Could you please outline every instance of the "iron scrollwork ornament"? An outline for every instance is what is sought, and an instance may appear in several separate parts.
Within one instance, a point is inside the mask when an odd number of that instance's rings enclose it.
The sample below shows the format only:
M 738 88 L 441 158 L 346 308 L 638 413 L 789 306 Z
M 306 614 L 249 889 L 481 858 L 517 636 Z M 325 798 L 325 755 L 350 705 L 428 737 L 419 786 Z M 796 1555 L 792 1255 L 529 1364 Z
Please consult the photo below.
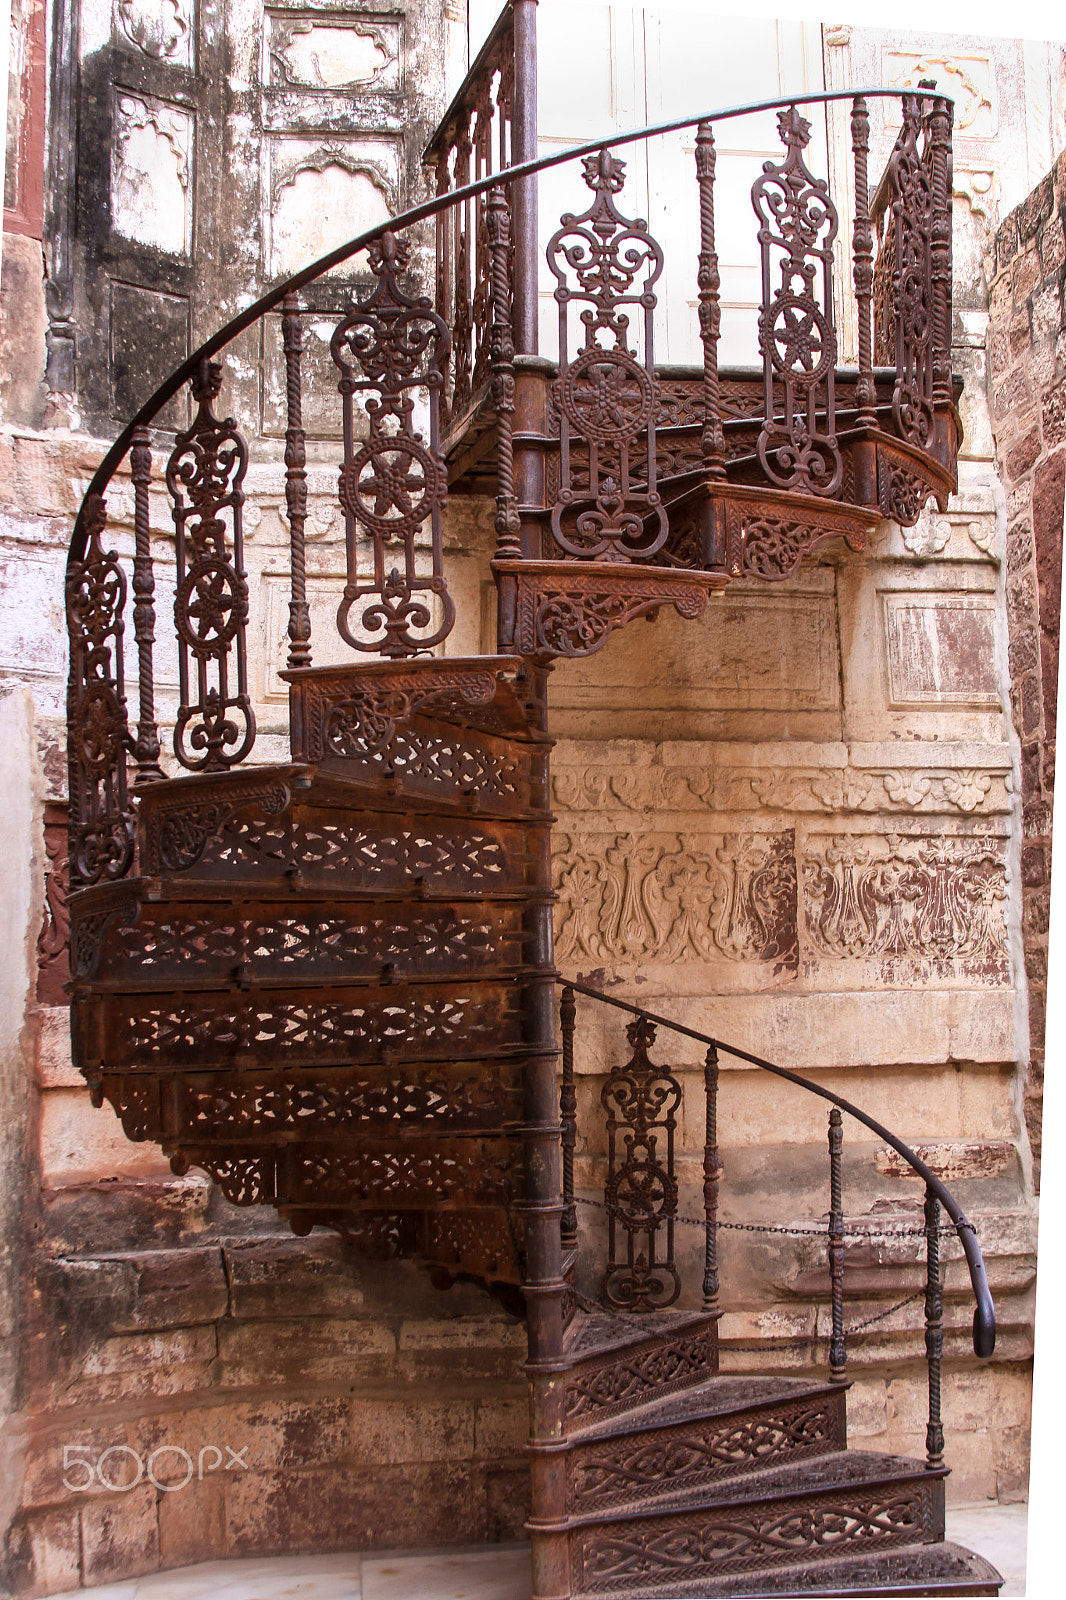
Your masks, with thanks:
M 918 146 L 922 131 L 921 101 L 919 95 L 903 95 L 903 123 L 888 165 L 891 196 L 891 221 L 884 247 L 888 251 L 891 274 L 891 329 L 895 342 L 890 354 L 897 370 L 892 403 L 894 420 L 901 436 L 922 448 L 930 443 L 934 426 L 933 399 L 934 360 L 933 337 L 932 238 L 934 215 L 931 163 L 927 152 Z
M 678 1190 L 674 1161 L 676 1114 L 683 1094 L 677 1079 L 649 1061 L 648 1052 L 656 1037 L 656 1027 L 642 1015 L 627 1026 L 627 1036 L 634 1053 L 626 1065 L 614 1067 L 600 1097 L 607 1114 L 608 1170 L 605 1197 L 608 1213 L 608 1263 L 604 1283 L 605 1300 L 613 1307 L 637 1312 L 664 1308 L 674 1303 L 680 1292 L 680 1277 L 674 1261 L 674 1220 L 677 1212 Z M 624 1247 L 619 1237 L 620 1229 L 625 1235 Z M 665 1243 L 656 1249 L 660 1235 Z
M 346 525 L 347 581 L 338 613 L 338 631 L 351 648 L 395 658 L 413 655 L 439 644 L 452 629 L 455 611 L 442 571 L 442 512 L 446 497 L 446 471 L 439 444 L 439 404 L 451 339 L 446 324 L 425 296 L 414 300 L 401 289 L 397 276 L 408 266 L 409 245 L 388 231 L 367 250 L 377 287 L 335 328 L 330 352 L 341 373 L 344 451 L 339 490 Z M 415 538 L 426 521 L 430 526 L 431 572 L 419 573 Z M 429 441 L 414 428 L 415 403 L 418 390 L 428 391 Z M 373 576 L 360 576 L 358 554 L 359 535 L 369 536 L 373 549 Z M 354 395 L 362 394 L 370 432 L 361 443 L 355 438 Z M 402 550 L 402 567 L 389 564 L 389 550 Z
M 135 823 L 127 795 L 126 751 L 130 741 L 123 681 L 123 616 L 128 588 L 115 551 L 105 552 L 101 538 L 106 527 L 106 505 L 101 495 L 89 496 L 85 505 L 87 542 L 84 557 L 69 564 L 66 581 L 66 611 L 70 648 L 67 709 L 70 804 L 70 874 L 72 882 L 85 885 L 124 876 L 132 865 Z
M 835 433 L 835 373 L 837 342 L 833 319 L 833 247 L 839 220 L 825 181 L 812 175 L 803 158 L 812 128 L 793 105 L 778 114 L 779 133 L 788 153 L 783 163 L 766 162 L 752 189 L 752 203 L 760 222 L 762 289 L 759 336 L 763 358 L 765 419 L 758 441 L 758 459 L 771 482 L 780 487 L 825 496 L 835 495 L 841 484 L 843 464 Z M 774 253 L 779 251 L 780 285 L 772 291 Z
M 558 283 L 554 295 L 559 307 L 559 376 L 553 393 L 559 416 L 561 483 L 550 521 L 556 544 L 571 557 L 621 562 L 647 560 L 663 547 L 669 532 L 667 515 L 657 488 L 653 315 L 657 300 L 652 288 L 663 270 L 664 254 L 642 220 L 623 217 L 614 200 L 624 185 L 625 164 L 605 150 L 584 159 L 584 180 L 595 196 L 592 206 L 581 216 L 565 213 L 547 248 L 547 262 Z M 572 300 L 588 302 L 580 317 L 585 331 L 584 343 L 572 364 L 569 359 L 568 309 Z M 644 363 L 630 346 L 628 305 L 643 312 Z M 635 285 L 640 273 L 647 272 L 642 286 Z M 573 441 L 580 441 L 581 449 L 571 452 Z
M 255 740 L 255 719 L 248 690 L 246 636 L 249 609 L 247 580 L 243 568 L 243 484 L 248 462 L 247 445 L 233 418 L 217 419 L 212 409 L 222 386 L 222 365 L 203 360 L 191 384 L 197 412 L 190 428 L 179 435 L 165 471 L 176 530 L 176 568 L 175 623 L 177 632 L 180 700 L 174 734 L 175 755 L 183 767 L 195 771 L 223 771 L 247 757 Z

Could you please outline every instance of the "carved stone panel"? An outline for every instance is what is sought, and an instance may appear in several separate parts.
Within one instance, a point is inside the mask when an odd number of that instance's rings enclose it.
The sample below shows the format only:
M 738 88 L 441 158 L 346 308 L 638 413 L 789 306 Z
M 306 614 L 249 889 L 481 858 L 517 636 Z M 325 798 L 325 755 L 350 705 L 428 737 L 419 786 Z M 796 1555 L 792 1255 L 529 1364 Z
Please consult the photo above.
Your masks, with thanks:
M 276 138 L 265 145 L 263 225 L 270 273 L 276 277 L 292 274 L 332 248 L 379 223 L 384 223 L 398 206 L 398 155 L 395 145 L 379 140 Z M 366 269 L 364 256 L 342 265 L 336 270 L 345 277 Z
M 190 67 L 193 63 L 193 50 L 195 11 L 194 0 L 113 0 L 113 36 L 117 44 L 141 54 L 151 60 Z
M 923 593 L 881 593 L 890 706 L 901 708 L 952 704 L 991 708 L 1000 704 L 996 665 L 993 596 L 928 591 Z
M 991 835 L 895 834 L 809 835 L 802 863 L 804 929 L 814 960 L 877 960 L 882 974 L 907 967 L 912 977 L 927 969 L 944 978 L 954 973 L 980 983 L 1008 983 L 1006 839 Z
M 762 964 L 761 983 L 769 972 L 793 974 L 798 965 L 795 832 L 734 834 L 578 831 L 569 832 L 555 834 L 556 958 L 561 966 L 590 959 L 611 964 L 700 962 Z
M 195 127 L 193 113 L 155 98 L 119 91 L 115 100 L 111 184 L 112 226 L 115 232 L 132 241 L 183 259 L 192 256 L 192 165 Z
M 329 12 L 318 11 L 304 15 L 272 10 L 266 13 L 264 28 L 263 83 L 268 86 L 301 91 L 386 90 L 397 91 L 401 85 L 399 18 L 339 11 Z

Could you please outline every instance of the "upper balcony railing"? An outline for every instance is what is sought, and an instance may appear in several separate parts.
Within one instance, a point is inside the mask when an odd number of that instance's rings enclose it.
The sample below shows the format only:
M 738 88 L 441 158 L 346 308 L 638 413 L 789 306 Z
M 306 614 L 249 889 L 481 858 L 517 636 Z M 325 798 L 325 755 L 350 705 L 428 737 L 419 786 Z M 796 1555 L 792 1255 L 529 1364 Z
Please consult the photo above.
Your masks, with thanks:
M 247 647 L 249 605 L 241 529 L 250 451 L 237 419 L 216 416 L 225 348 L 279 306 L 286 365 L 285 503 L 290 535 L 289 678 L 293 685 L 313 663 L 305 545 L 307 498 L 300 289 L 366 248 L 372 281 L 337 318 L 330 343 L 342 426 L 338 494 L 345 530 L 347 576 L 337 595 L 337 631 L 355 660 L 371 655 L 399 661 L 441 647 L 455 620 L 443 563 L 443 514 L 450 481 L 495 495 L 499 650 L 535 657 L 589 653 L 629 618 L 668 603 L 692 617 L 734 576 L 786 577 L 820 541 L 841 535 L 856 549 L 881 515 L 912 523 L 930 494 L 943 504 L 954 483 L 959 430 L 950 369 L 950 101 L 927 93 L 903 95 L 903 126 L 870 209 L 866 166 L 872 89 L 852 98 L 855 209 L 853 275 L 859 325 L 858 370 L 838 370 L 832 268 L 838 212 L 825 182 L 808 168 L 808 124 L 798 108 L 851 97 L 828 93 L 726 109 L 487 171 L 486 148 L 517 157 L 531 135 L 516 76 L 508 124 L 505 68 L 488 52 L 495 87 L 485 102 L 504 129 L 494 147 L 485 121 L 473 178 L 334 250 L 267 294 L 202 345 L 143 406 L 100 463 L 78 514 L 67 563 L 68 715 L 73 877 L 83 884 L 124 876 L 132 867 L 135 833 L 129 762 L 139 786 L 163 775 L 154 675 L 156 573 L 149 515 L 153 447 L 165 446 L 163 481 L 173 522 L 178 701 L 173 720 L 173 763 L 190 773 L 228 770 L 250 757 L 256 736 Z M 700 246 L 695 276 L 703 366 L 664 373 L 655 361 L 657 295 L 664 254 L 644 222 L 623 210 L 624 167 L 616 148 L 694 123 Z M 721 281 L 715 245 L 713 122 L 777 108 L 784 159 L 764 163 L 751 188 L 762 264 L 761 379 L 718 370 Z M 536 179 L 540 171 L 582 158 L 588 205 L 562 217 L 546 248 L 559 317 L 556 360 L 529 359 L 536 342 Z M 405 229 L 436 215 L 443 252 L 466 243 L 471 307 L 445 298 L 437 309 L 409 279 Z M 107 540 L 105 489 L 128 455 L 133 494 L 132 647 L 126 652 L 128 573 Z M 194 419 L 176 438 L 149 432 L 163 407 L 189 382 Z M 466 144 L 463 101 L 440 168 L 462 179 L 445 154 Z M 139 715 L 132 729 L 125 704 L 127 680 L 136 679 Z

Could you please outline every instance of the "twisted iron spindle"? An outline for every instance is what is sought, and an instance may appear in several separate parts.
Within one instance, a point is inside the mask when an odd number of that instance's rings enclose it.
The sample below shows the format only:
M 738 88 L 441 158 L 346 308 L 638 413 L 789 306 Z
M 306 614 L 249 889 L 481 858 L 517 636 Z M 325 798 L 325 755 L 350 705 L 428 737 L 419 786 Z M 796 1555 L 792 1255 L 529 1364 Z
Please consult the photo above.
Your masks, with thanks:
M 717 1254 L 717 1218 L 720 1168 L 717 1138 L 717 1102 L 719 1082 L 718 1048 L 712 1044 L 707 1050 L 705 1060 L 706 1128 L 704 1159 L 705 1257 L 702 1307 L 705 1312 L 717 1314 L 719 1310 L 719 1280 Z
M 858 314 L 858 361 L 859 373 L 856 392 L 859 425 L 876 425 L 875 392 L 872 363 L 872 334 L 873 244 L 869 208 L 868 162 L 870 123 L 867 101 L 858 95 L 853 102 L 851 125 L 855 175 L 855 211 L 853 231 L 854 280 Z
M 829 1133 L 831 1191 L 828 1250 L 832 1290 L 832 1333 L 829 1356 L 830 1376 L 833 1382 L 844 1382 L 846 1378 L 846 1356 L 843 1305 L 844 1231 L 842 1202 L 841 1162 L 842 1146 L 842 1112 L 835 1105 L 830 1112 Z
M 573 1201 L 573 1152 L 578 1136 L 578 1092 L 573 1081 L 573 1028 L 578 1011 L 571 987 L 563 989 L 559 1012 L 560 1031 L 562 1035 L 562 1088 L 559 1095 L 559 1119 L 562 1124 L 563 1190 L 562 1238 L 563 1250 L 572 1250 L 578 1241 L 578 1209 Z
M 944 97 L 935 96 L 928 122 L 932 192 L 932 221 L 930 247 L 930 272 L 933 303 L 933 352 L 932 369 L 934 406 L 943 407 L 951 404 L 952 392 L 951 351 L 952 241 L 952 159 L 951 136 L 954 105 Z M 935 87 L 935 81 L 929 79 L 929 87 Z
M 512 559 L 521 556 L 520 522 L 515 492 L 512 435 L 512 420 L 515 408 L 514 343 L 511 319 L 511 300 L 509 278 L 510 246 L 510 214 L 506 194 L 502 188 L 494 188 L 489 194 L 486 212 L 486 223 L 491 262 L 492 290 L 492 318 L 490 336 L 493 405 L 496 417 L 497 443 L 497 488 L 495 525 L 498 557 Z
M 925 1338 L 928 1373 L 929 1411 L 926 1439 L 926 1466 L 928 1470 L 938 1470 L 944 1465 L 944 1433 L 941 1417 L 941 1367 L 943 1344 L 943 1314 L 939 1243 L 940 1203 L 933 1191 L 927 1187 L 924 1210 L 927 1257 L 927 1276 L 925 1306 Z
M 286 365 L 287 426 L 284 458 L 286 469 L 286 502 L 290 533 L 291 594 L 289 605 L 288 635 L 290 642 L 287 664 L 290 669 L 311 666 L 311 626 L 306 590 L 305 524 L 307 503 L 305 437 L 302 425 L 302 387 L 301 378 L 302 330 L 297 293 L 290 291 L 283 299 L 282 334 Z
M 135 784 L 140 785 L 163 779 L 164 775 L 159 764 L 160 742 L 154 704 L 154 671 L 153 654 L 155 615 L 154 602 L 154 574 L 150 542 L 149 490 L 152 458 L 148 430 L 142 426 L 134 430 L 130 452 L 131 474 L 134 491 L 135 552 L 133 566 L 133 612 L 134 634 L 138 655 L 139 690 L 139 720 L 133 750 L 137 766 Z
M 702 436 L 702 454 L 708 480 L 722 481 L 726 478 L 725 445 L 721 414 L 718 349 L 721 316 L 720 305 L 720 275 L 715 243 L 713 194 L 716 162 L 716 153 L 712 127 L 709 122 L 700 122 L 697 133 L 696 156 L 700 211 L 700 247 L 698 259 L 698 315 L 701 341 L 703 346 L 703 395 L 704 417 Z

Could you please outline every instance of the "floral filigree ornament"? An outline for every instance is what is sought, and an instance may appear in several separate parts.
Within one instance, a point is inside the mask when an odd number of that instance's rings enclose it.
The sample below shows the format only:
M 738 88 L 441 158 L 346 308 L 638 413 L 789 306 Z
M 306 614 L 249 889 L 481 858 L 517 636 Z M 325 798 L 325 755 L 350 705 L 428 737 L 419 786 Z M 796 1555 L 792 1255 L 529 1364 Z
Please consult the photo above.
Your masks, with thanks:
M 584 159 L 584 178 L 596 198 L 582 216 L 566 213 L 547 247 L 547 262 L 557 281 L 555 296 L 560 308 L 559 376 L 553 392 L 560 418 L 561 486 L 550 519 L 555 542 L 568 555 L 612 561 L 647 560 L 665 544 L 669 523 L 657 489 L 654 418 L 656 388 L 653 343 L 654 284 L 663 270 L 663 253 L 642 220 L 623 217 L 614 200 L 624 185 L 625 164 L 605 150 Z M 569 305 L 573 300 L 589 302 L 579 315 L 585 342 L 572 363 L 569 358 Z M 629 343 L 629 305 L 643 312 L 644 362 L 639 361 Z M 581 441 L 584 448 L 572 456 L 571 441 Z
M 759 459 L 770 480 L 779 487 L 828 496 L 839 490 L 844 464 L 836 441 L 834 375 L 838 347 L 833 319 L 832 257 L 839 220 L 825 181 L 812 175 L 802 156 L 810 140 L 811 126 L 793 105 L 778 114 L 779 133 L 788 153 L 782 163 L 764 162 L 763 172 L 751 189 L 752 201 L 758 219 L 762 269 L 762 301 L 758 328 L 764 364 L 764 423 L 758 441 Z M 780 271 L 780 286 L 771 293 L 775 254 Z
M 193 771 L 222 771 L 246 758 L 255 739 L 255 720 L 247 683 L 246 631 L 248 616 L 248 586 L 243 568 L 242 485 L 247 467 L 247 446 L 233 419 L 217 420 L 212 408 L 222 388 L 222 365 L 204 360 L 191 384 L 198 411 L 189 430 L 179 434 L 165 471 L 176 531 L 175 623 L 178 639 L 179 705 L 174 734 L 175 754 L 182 765 Z
M 412 299 L 396 281 L 409 261 L 409 245 L 388 231 L 368 248 L 369 262 L 378 284 L 337 327 L 331 341 L 331 354 L 342 375 L 339 384 L 343 407 L 344 455 L 338 490 L 346 524 L 347 580 L 338 613 L 338 631 L 353 649 L 399 658 L 427 650 L 448 636 L 454 621 L 454 607 L 442 573 L 442 511 L 446 497 L 446 472 L 439 445 L 439 408 L 450 339 L 445 321 L 432 310 L 429 298 Z M 427 520 L 430 526 L 431 571 L 418 572 L 415 538 Z M 415 402 L 419 391 L 428 391 L 429 441 L 414 429 Z M 367 439 L 356 447 L 354 396 L 361 395 L 369 429 Z M 372 541 L 372 573 L 360 573 L 359 534 Z M 390 549 L 402 554 L 402 566 L 387 559 Z
M 601 1102 L 607 1114 L 608 1172 L 605 1195 L 608 1211 L 608 1262 L 604 1283 L 605 1299 L 613 1307 L 635 1311 L 655 1309 L 673 1304 L 680 1292 L 680 1279 L 674 1260 L 673 1232 L 678 1200 L 678 1187 L 674 1166 L 674 1139 L 677 1111 L 681 1102 L 681 1085 L 675 1077 L 650 1062 L 647 1054 L 656 1037 L 655 1025 L 640 1015 L 627 1026 L 627 1036 L 634 1053 L 625 1066 L 615 1066 L 601 1092 Z M 665 1236 L 657 1253 L 657 1237 L 660 1232 Z M 624 1248 L 619 1237 L 619 1228 L 625 1235 Z
M 897 375 L 893 398 L 893 415 L 901 436 L 924 448 L 933 433 L 932 286 L 933 193 L 929 159 L 919 145 L 922 125 L 920 96 L 903 95 L 903 124 L 888 164 L 891 199 L 891 221 L 884 247 L 889 253 L 892 289 L 891 316 L 895 338 L 894 361 Z
M 70 868 L 72 880 L 83 885 L 124 876 L 131 864 L 135 823 L 127 798 L 126 751 L 129 741 L 123 678 L 123 617 L 127 586 L 115 551 L 104 552 L 102 538 L 107 522 L 104 498 L 94 494 L 86 500 L 87 539 L 84 557 L 69 564 L 66 582 L 66 610 L 70 650 L 68 761 L 70 792 Z

